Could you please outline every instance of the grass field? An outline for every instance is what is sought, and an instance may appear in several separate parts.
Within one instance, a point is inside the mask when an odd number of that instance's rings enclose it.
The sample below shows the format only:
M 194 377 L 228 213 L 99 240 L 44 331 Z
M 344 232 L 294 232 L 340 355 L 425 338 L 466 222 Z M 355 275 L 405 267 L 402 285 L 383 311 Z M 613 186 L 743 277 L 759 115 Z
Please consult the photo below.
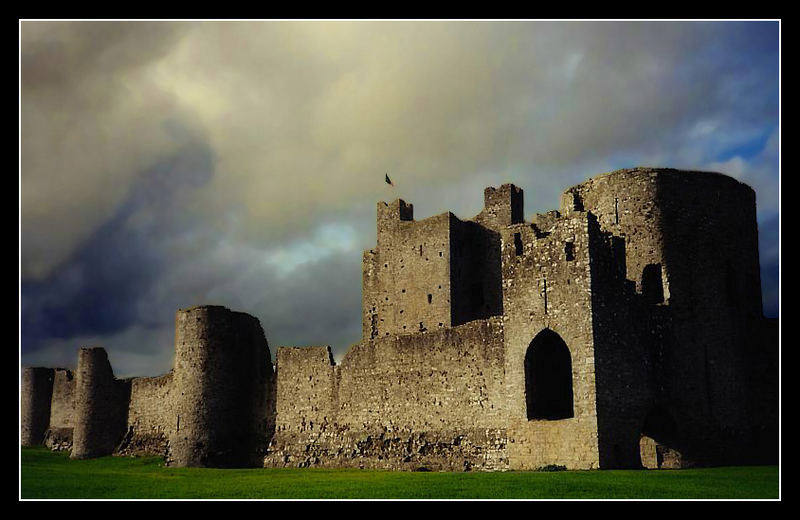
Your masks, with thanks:
M 213 469 L 164 467 L 161 458 L 135 458 L 107 457 L 89 460 L 70 460 L 66 453 L 51 452 L 44 448 L 22 448 L 22 498 L 271 498 L 295 499 L 316 498 L 328 499 L 345 498 L 460 499 L 613 498 L 778 498 L 778 470 L 777 466 L 707 468 L 686 470 L 634 471 L 620 470 L 604 471 L 472 473 L 422 473 L 335 469 Z

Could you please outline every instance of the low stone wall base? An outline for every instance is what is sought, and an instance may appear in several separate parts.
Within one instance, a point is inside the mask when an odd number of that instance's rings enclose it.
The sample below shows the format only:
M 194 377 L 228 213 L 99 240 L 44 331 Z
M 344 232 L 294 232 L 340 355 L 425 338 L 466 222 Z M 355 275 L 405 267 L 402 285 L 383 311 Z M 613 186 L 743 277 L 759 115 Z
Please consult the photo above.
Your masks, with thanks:
M 329 428 L 325 431 L 310 432 L 276 432 L 264 460 L 264 467 L 333 467 L 417 471 L 502 471 L 508 469 L 508 458 L 506 452 L 506 434 L 504 429 L 486 429 L 463 431 L 437 431 L 420 433 L 407 431 L 354 431 L 344 428 Z

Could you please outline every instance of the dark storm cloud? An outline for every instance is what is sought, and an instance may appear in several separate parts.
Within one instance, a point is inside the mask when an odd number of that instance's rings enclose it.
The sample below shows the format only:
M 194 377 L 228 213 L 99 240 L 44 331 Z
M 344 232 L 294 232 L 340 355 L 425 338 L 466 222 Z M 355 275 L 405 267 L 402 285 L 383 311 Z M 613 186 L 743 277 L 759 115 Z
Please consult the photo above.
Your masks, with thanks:
M 23 22 L 21 28 L 21 160 L 22 232 L 26 239 L 22 251 L 23 276 L 41 278 L 70 255 L 106 222 L 110 220 L 129 194 L 140 172 L 168 156 L 179 153 L 183 144 L 164 122 L 171 119 L 199 133 L 190 111 L 182 110 L 175 96 L 155 86 L 149 76 L 150 67 L 177 45 L 188 26 L 182 24 L 126 22 Z
M 763 312 L 766 317 L 778 317 L 779 307 L 779 216 L 775 214 L 759 224 L 759 249 L 761 269 L 761 276 L 763 295 Z
M 28 351 L 34 350 L 49 339 L 63 339 L 90 334 L 97 335 L 113 334 L 125 329 L 142 318 L 137 311 L 139 300 L 164 272 L 170 259 L 166 256 L 165 243 L 181 232 L 181 197 L 179 192 L 195 189 L 209 181 L 213 173 L 213 155 L 203 143 L 190 142 L 177 154 L 161 161 L 139 174 L 126 199 L 111 218 L 100 226 L 73 254 L 42 279 L 22 280 L 22 318 L 23 348 Z
M 284 276 L 273 266 L 262 266 L 244 271 L 233 269 L 233 265 L 227 266 L 226 272 L 229 286 L 214 293 L 214 301 L 245 311 L 259 318 L 267 336 L 273 356 L 277 347 L 287 345 L 331 345 L 337 358 L 341 356 L 351 344 L 357 341 L 361 333 L 361 268 L 358 253 L 345 252 L 335 254 L 321 260 L 303 263 Z M 247 294 L 256 296 L 246 302 Z

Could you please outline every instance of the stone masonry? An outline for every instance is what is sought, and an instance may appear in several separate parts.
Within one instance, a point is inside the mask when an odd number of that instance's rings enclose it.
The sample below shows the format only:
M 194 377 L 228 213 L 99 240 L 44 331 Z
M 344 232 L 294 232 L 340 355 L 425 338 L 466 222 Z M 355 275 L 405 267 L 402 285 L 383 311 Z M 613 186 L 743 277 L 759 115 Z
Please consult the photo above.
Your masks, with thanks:
M 510 184 L 484 190 L 485 208 L 470 221 L 449 212 L 415 221 L 413 207 L 402 200 L 377 203 L 377 247 L 363 253 L 362 336 L 337 366 L 328 346 L 277 347 L 274 367 L 265 335 L 257 318 L 214 305 L 177 311 L 174 369 L 159 377 L 116 379 L 103 348 L 80 349 L 77 370 L 24 368 L 21 378 L 21 443 L 71 450 L 71 457 L 156 454 L 175 466 L 347 467 L 404 470 L 534 470 L 554 464 L 572 469 L 637 468 L 676 468 L 700 465 L 777 462 L 777 321 L 762 318 L 755 197 L 753 189 L 723 174 L 637 167 L 603 174 L 564 191 L 559 209 L 524 219 L 523 190 Z

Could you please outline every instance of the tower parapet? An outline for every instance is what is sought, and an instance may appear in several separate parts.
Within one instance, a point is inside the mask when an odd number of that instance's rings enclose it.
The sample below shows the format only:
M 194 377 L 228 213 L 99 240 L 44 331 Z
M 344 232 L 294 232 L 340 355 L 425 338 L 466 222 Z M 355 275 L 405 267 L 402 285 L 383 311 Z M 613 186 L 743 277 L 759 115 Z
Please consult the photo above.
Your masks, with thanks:
M 524 197 L 523 190 L 513 184 L 503 184 L 499 188 L 491 187 L 487 187 L 484 191 L 484 208 L 481 212 L 474 220 L 479 223 L 494 230 L 498 230 L 507 226 L 524 222 L 523 210 L 524 208 Z
M 414 217 L 413 204 L 409 204 L 401 199 L 397 199 L 388 203 L 382 201 L 377 203 L 377 241 L 379 245 L 389 240 L 392 232 L 396 230 L 401 221 L 413 221 Z

